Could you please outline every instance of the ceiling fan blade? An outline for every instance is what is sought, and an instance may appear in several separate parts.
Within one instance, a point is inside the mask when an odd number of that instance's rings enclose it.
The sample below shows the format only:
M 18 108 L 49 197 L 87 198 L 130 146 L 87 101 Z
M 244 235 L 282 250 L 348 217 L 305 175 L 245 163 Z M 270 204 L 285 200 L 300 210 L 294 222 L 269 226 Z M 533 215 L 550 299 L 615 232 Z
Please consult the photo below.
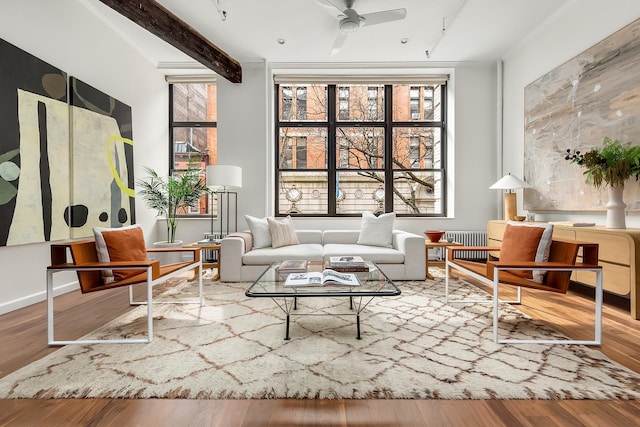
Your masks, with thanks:
M 405 8 L 383 11 L 360 15 L 365 20 L 362 26 L 369 26 L 388 22 L 395 21 L 405 19 L 407 12 Z
M 340 49 L 343 45 L 347 37 L 348 33 L 343 31 L 339 31 L 330 52 L 330 55 L 334 55 L 338 53 Z
M 333 0 L 315 0 L 317 3 L 323 6 L 328 8 L 337 10 L 338 12 L 342 13 L 345 8 L 343 4 L 339 1 Z

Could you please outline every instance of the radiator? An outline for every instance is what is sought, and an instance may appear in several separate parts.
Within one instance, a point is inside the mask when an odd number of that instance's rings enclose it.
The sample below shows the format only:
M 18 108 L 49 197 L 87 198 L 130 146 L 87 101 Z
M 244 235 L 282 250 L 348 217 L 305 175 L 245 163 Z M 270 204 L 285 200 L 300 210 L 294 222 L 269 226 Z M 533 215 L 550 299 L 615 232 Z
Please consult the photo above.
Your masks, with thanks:
M 461 243 L 465 246 L 487 246 L 487 231 L 447 231 L 444 236 L 444 240 L 453 237 L 453 241 Z M 468 260 L 479 261 L 485 261 L 488 255 L 486 251 L 463 251 L 458 253 L 457 257 Z M 441 258 L 445 259 L 446 255 L 444 247 Z
M 202 262 L 218 262 L 218 251 L 210 249 L 205 249 L 201 251 L 202 257 Z M 220 233 L 216 233 L 204 232 L 204 240 L 215 241 L 220 241 L 225 235 Z

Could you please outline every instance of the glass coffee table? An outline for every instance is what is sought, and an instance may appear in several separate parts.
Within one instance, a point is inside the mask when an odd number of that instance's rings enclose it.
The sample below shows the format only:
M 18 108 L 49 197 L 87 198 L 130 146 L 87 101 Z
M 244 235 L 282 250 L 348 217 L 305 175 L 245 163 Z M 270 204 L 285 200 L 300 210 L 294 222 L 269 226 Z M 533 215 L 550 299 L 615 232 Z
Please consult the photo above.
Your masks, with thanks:
M 297 298 L 324 297 L 343 297 L 349 299 L 349 315 L 356 315 L 357 334 L 356 338 L 361 340 L 360 327 L 360 314 L 375 297 L 384 297 L 397 296 L 401 294 L 400 290 L 372 261 L 366 261 L 369 272 L 354 272 L 360 282 L 359 286 L 328 285 L 324 286 L 305 286 L 285 287 L 284 283 L 289 273 L 279 273 L 279 263 L 274 263 L 251 285 L 245 293 L 249 297 L 260 297 L 271 298 L 286 315 L 286 327 L 285 340 L 290 340 L 290 317 L 297 308 Z M 310 261 L 307 268 L 308 272 L 316 271 L 321 272 L 325 264 L 321 261 Z M 339 313 L 338 316 L 346 313 Z

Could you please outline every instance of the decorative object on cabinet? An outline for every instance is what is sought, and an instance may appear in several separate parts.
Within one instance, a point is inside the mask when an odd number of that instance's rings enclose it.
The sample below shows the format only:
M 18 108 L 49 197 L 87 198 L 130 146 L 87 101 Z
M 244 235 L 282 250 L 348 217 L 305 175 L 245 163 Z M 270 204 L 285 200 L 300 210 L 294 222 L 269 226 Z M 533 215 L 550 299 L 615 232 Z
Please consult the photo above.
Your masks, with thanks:
M 626 228 L 625 215 L 626 205 L 623 200 L 623 194 L 625 182 L 634 175 L 637 181 L 640 171 L 640 146 L 633 146 L 629 143 L 623 143 L 605 136 L 602 147 L 595 147 L 584 153 L 577 150 L 568 149 L 565 159 L 585 169 L 583 173 L 586 177 L 586 182 L 590 183 L 597 189 L 603 186 L 607 186 L 608 194 L 606 228 Z
M 504 220 L 514 220 L 517 215 L 517 199 L 516 194 L 513 190 L 529 187 L 528 185 L 518 177 L 514 176 L 509 173 L 489 187 L 491 189 L 498 189 L 507 190 L 504 194 Z

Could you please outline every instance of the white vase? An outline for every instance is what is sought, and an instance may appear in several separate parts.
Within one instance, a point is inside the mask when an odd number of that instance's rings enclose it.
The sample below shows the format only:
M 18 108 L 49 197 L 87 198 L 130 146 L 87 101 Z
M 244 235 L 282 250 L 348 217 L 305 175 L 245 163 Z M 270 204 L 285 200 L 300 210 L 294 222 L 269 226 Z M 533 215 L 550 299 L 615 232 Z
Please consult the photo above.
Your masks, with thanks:
M 608 201 L 606 205 L 607 210 L 606 221 L 606 228 L 619 229 L 626 229 L 626 224 L 625 211 L 626 205 L 623 200 L 623 195 L 624 187 L 622 186 L 613 187 L 609 186 L 608 189 Z

